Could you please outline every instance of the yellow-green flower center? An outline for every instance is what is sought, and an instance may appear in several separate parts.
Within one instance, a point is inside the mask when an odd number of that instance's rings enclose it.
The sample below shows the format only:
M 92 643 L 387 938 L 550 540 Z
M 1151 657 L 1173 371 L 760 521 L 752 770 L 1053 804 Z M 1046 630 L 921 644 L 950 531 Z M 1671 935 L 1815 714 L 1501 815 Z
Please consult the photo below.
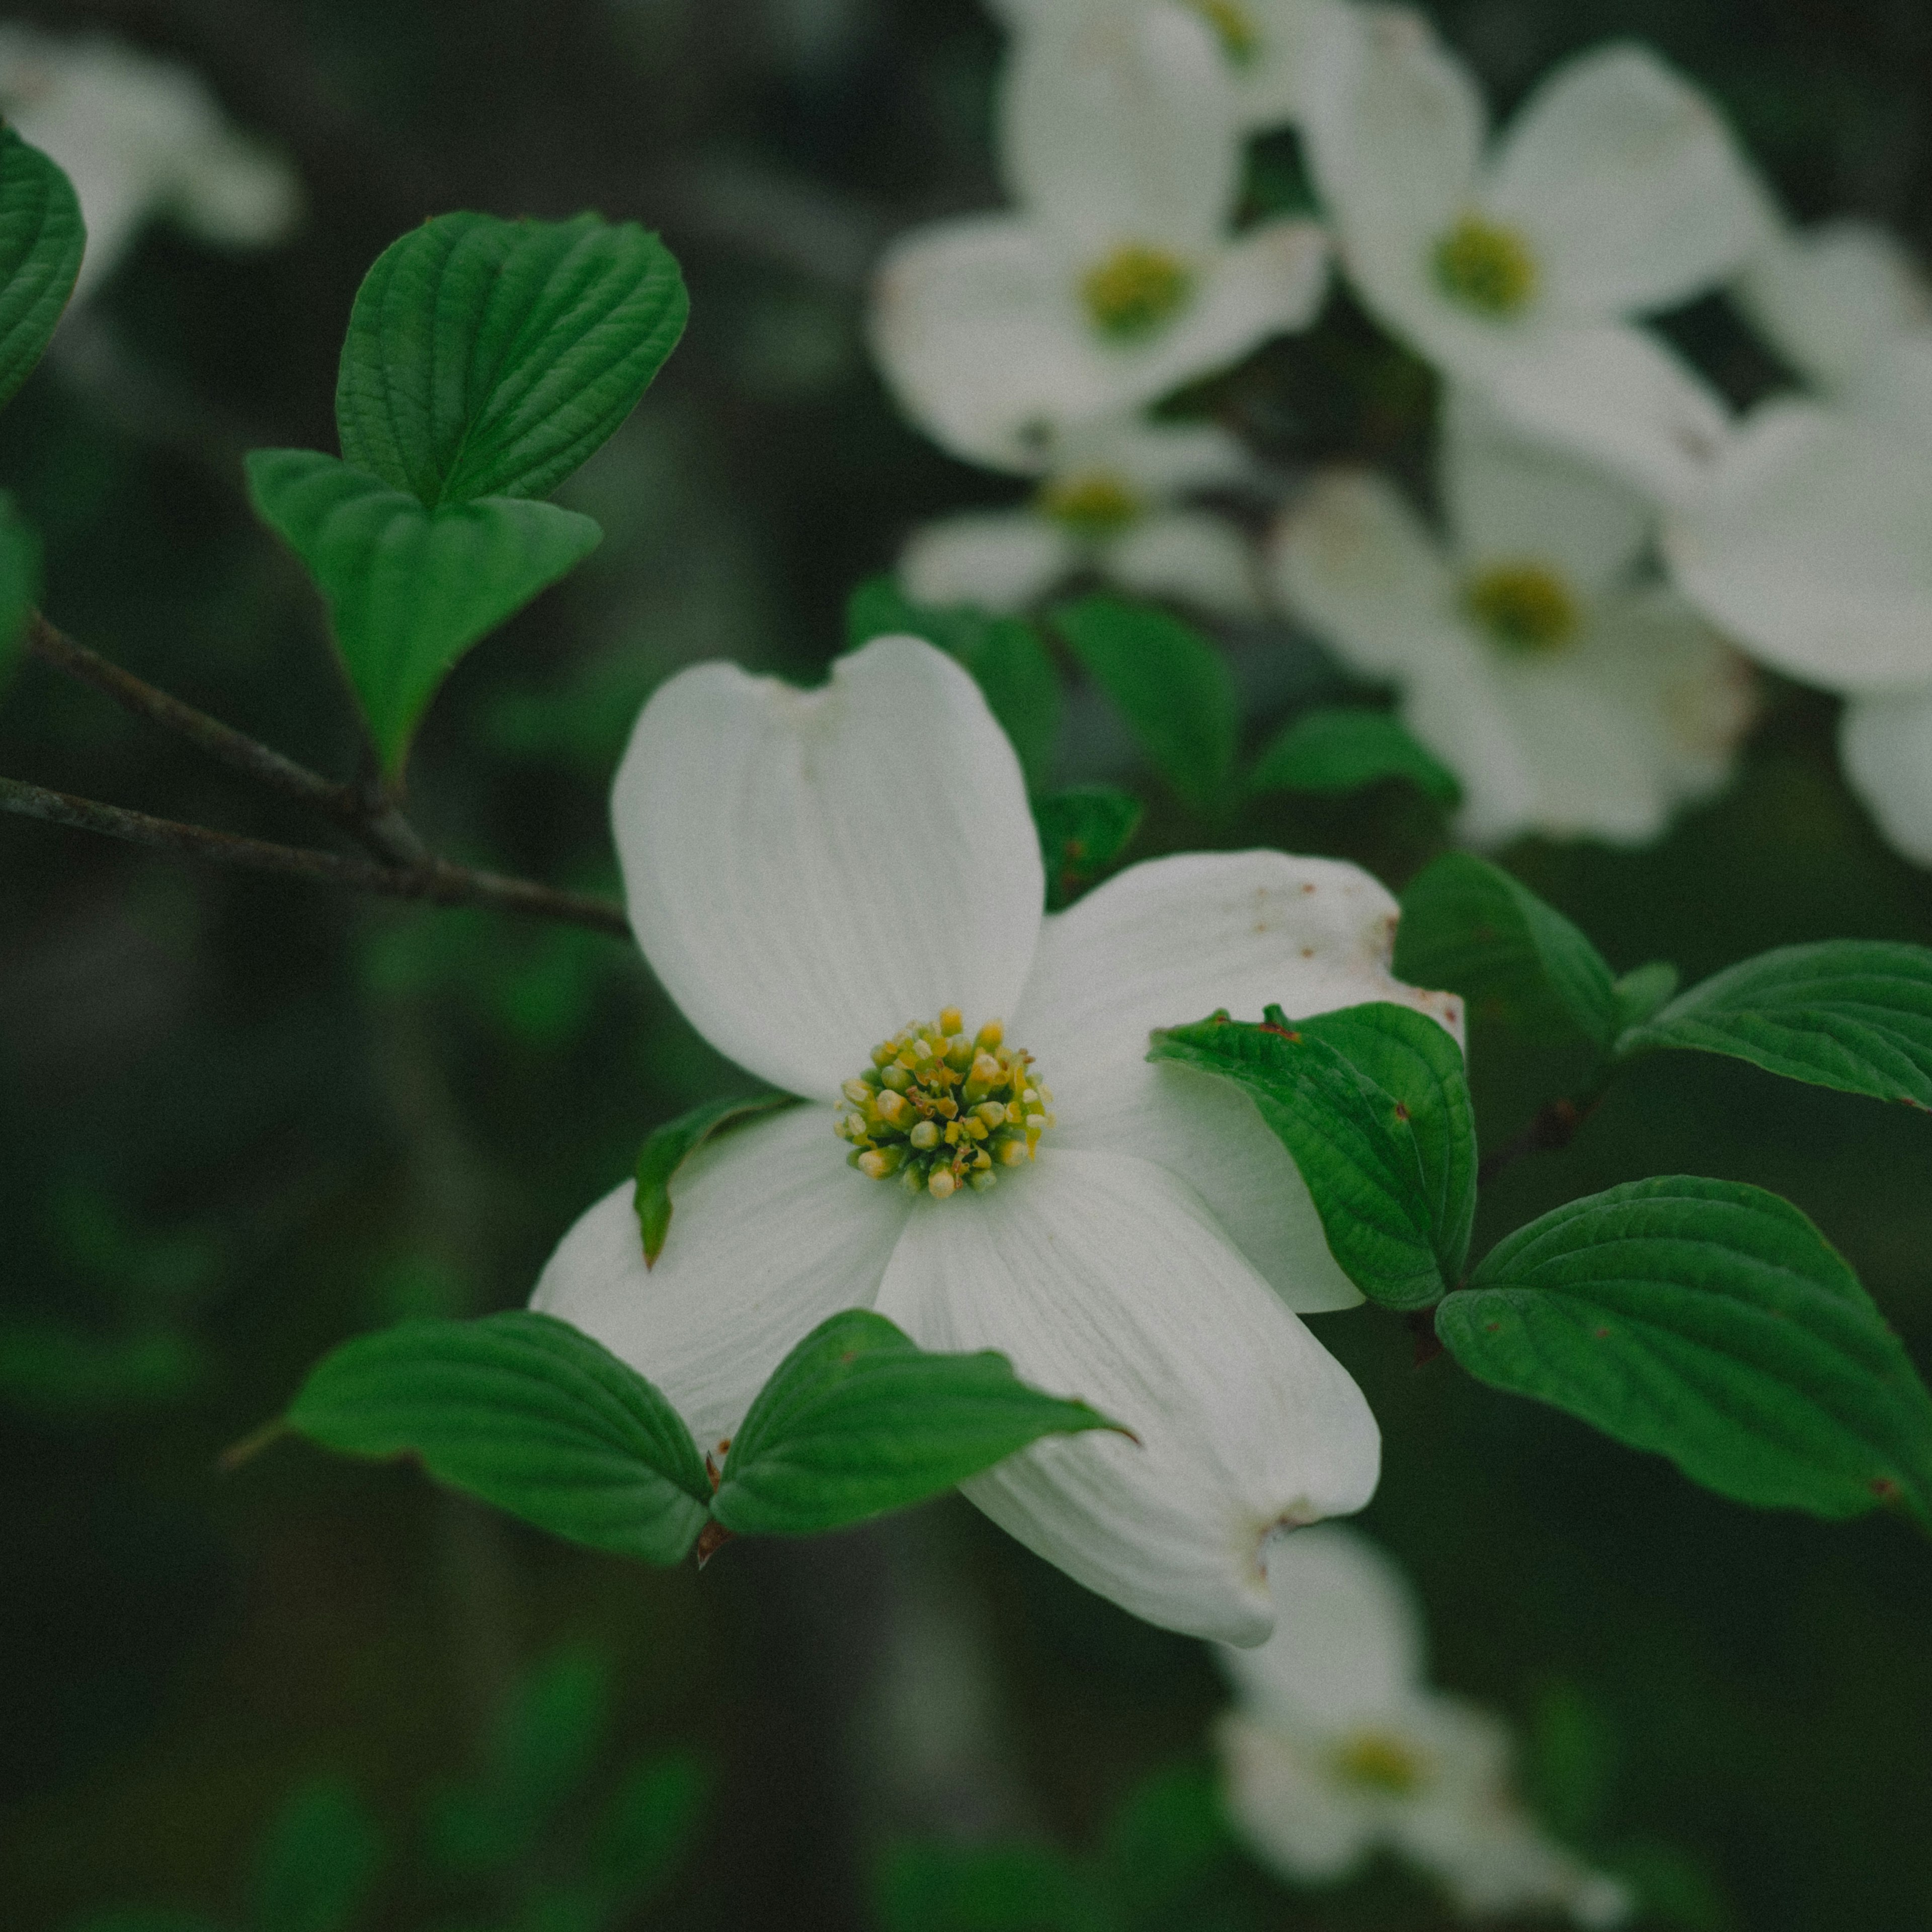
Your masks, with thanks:
M 1189 3 L 1214 31 L 1229 63 L 1238 68 L 1250 65 L 1259 55 L 1261 33 L 1252 14 L 1238 0 L 1189 0 Z
M 852 1145 L 848 1162 L 869 1178 L 884 1180 L 896 1176 L 908 1191 L 944 1200 L 965 1186 L 982 1192 L 996 1184 L 998 1171 L 1034 1158 L 1041 1135 L 1054 1124 L 1051 1090 L 1039 1083 L 1029 1053 L 1005 1046 L 1001 1024 L 994 1019 L 969 1035 L 958 1008 L 947 1008 L 933 1022 L 913 1024 L 872 1049 L 872 1065 L 844 1084 L 835 1131 Z
M 1120 248 L 1084 272 L 1078 288 L 1088 318 L 1101 334 L 1126 343 L 1150 335 L 1166 325 L 1185 305 L 1192 292 L 1192 280 L 1186 266 L 1168 250 L 1132 242 Z
M 1468 214 L 1437 242 L 1432 262 L 1438 284 L 1454 301 L 1486 316 L 1500 317 L 1517 314 L 1532 302 L 1538 291 L 1539 271 L 1534 256 L 1524 238 L 1514 229 Z
M 1099 539 L 1117 535 L 1139 518 L 1146 507 L 1138 494 L 1123 479 L 1108 472 L 1097 470 L 1052 478 L 1041 486 L 1034 500 L 1040 513 L 1082 537 Z
M 1512 652 L 1538 656 L 1558 650 L 1570 640 L 1578 627 L 1579 614 L 1576 601 L 1563 579 L 1543 566 L 1528 562 L 1498 564 L 1478 572 L 1465 584 L 1462 596 L 1465 610 L 1495 643 Z
M 1345 1740 L 1334 1752 L 1333 1761 L 1336 1772 L 1345 1781 L 1364 1788 L 1394 1796 L 1408 1796 L 1420 1788 L 1426 1778 L 1426 1768 L 1418 1753 L 1401 1739 L 1388 1733 L 1370 1731 L 1358 1733 Z

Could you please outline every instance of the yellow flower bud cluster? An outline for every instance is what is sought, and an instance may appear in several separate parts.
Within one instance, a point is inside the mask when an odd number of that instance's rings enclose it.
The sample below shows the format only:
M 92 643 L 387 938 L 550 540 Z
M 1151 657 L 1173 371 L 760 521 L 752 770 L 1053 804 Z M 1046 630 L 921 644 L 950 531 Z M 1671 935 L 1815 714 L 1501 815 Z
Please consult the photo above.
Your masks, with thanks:
M 882 1180 L 896 1175 L 908 1191 L 944 1200 L 965 1186 L 982 1192 L 996 1184 L 998 1170 L 1033 1158 L 1042 1133 L 1054 1124 L 1052 1092 L 1036 1081 L 1030 1054 L 1004 1046 L 1002 1024 L 994 1019 L 969 1035 L 958 1008 L 946 1008 L 934 1022 L 913 1024 L 872 1049 L 872 1065 L 844 1084 L 835 1131 L 852 1145 L 848 1162 L 868 1178 Z
M 1088 269 L 1080 280 L 1080 292 L 1088 319 L 1099 334 L 1116 342 L 1136 341 L 1162 330 L 1187 304 L 1193 292 L 1193 280 L 1185 264 L 1167 250 L 1129 242 Z

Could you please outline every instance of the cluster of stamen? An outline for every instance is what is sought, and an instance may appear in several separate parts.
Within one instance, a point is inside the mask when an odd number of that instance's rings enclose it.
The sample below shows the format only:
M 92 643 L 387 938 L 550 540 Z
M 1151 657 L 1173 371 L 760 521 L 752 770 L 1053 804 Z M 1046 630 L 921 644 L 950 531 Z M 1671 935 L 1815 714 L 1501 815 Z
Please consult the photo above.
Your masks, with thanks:
M 872 1049 L 871 1067 L 844 1083 L 835 1131 L 852 1145 L 848 1162 L 868 1178 L 884 1180 L 896 1175 L 908 1191 L 944 1200 L 964 1186 L 983 1192 L 996 1184 L 998 1171 L 1032 1159 L 1042 1134 L 1054 1124 L 1051 1090 L 1038 1083 L 1030 1054 L 1004 1046 L 1001 1024 L 995 1019 L 968 1035 L 958 1009 L 947 1008 L 934 1022 L 911 1024 Z
M 1463 586 L 1464 608 L 1495 643 L 1516 654 L 1541 655 L 1559 648 L 1572 637 L 1579 624 L 1576 602 L 1562 578 L 1540 563 L 1499 563 L 1475 574 Z
M 1486 315 L 1501 317 L 1520 313 L 1536 296 L 1539 278 L 1537 261 L 1525 238 L 1515 230 L 1468 214 L 1437 242 L 1432 260 L 1436 276 L 1443 291 L 1461 304 Z
M 1194 10 L 1204 17 L 1219 38 L 1226 58 L 1236 68 L 1247 67 L 1256 59 L 1260 50 L 1260 33 L 1251 12 L 1238 0 L 1190 0 Z
M 1034 500 L 1039 512 L 1080 537 L 1096 539 L 1113 536 L 1131 525 L 1144 513 L 1144 506 L 1138 494 L 1125 481 L 1108 472 L 1097 470 L 1053 478 L 1042 485 Z
M 1358 1733 L 1342 1742 L 1333 1754 L 1335 1770 L 1345 1781 L 1360 1787 L 1395 1796 L 1409 1796 L 1421 1786 L 1427 1774 L 1417 1752 L 1400 1738 L 1386 1733 L 1370 1731 Z
M 1185 264 L 1164 249 L 1130 242 L 1086 271 L 1080 280 L 1079 291 L 1088 317 L 1101 334 L 1120 342 L 1136 341 L 1161 329 L 1185 306 L 1192 292 L 1192 280 Z

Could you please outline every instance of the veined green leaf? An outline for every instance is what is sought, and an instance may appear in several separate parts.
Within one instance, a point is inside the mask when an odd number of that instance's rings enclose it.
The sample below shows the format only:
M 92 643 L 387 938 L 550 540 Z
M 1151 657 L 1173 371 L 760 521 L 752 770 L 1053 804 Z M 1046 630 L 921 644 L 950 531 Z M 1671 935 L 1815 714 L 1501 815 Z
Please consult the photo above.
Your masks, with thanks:
M 1424 1306 L 1438 1300 L 1459 1278 L 1467 1253 L 1475 1198 L 1476 1152 L 1473 1118 L 1461 1054 L 1454 1040 L 1434 1022 L 1406 1006 L 1377 1002 L 1295 1021 L 1270 1006 L 1264 1024 L 1234 1022 L 1223 1016 L 1154 1034 L 1150 1058 L 1174 1060 L 1236 1082 L 1255 1102 L 1264 1122 L 1287 1148 L 1310 1189 L 1335 1258 L 1367 1298 L 1400 1310 Z
M 1561 1207 L 1508 1237 L 1484 1259 L 1466 1292 L 1449 1297 L 1436 1312 L 1436 1329 L 1448 1350 L 1479 1380 L 1552 1403 L 1631 1447 L 1664 1454 L 1692 1479 L 1740 1502 L 1844 1518 L 1894 1502 L 1932 1528 L 1932 1396 L 1850 1268 L 1798 1209 L 1775 1196 L 1738 1183 L 1672 1176 L 1630 1184 Z
M 490 498 L 544 496 L 619 428 L 678 341 L 688 307 L 677 263 L 657 237 L 633 224 L 610 225 L 589 214 L 564 222 L 512 221 L 466 212 L 439 216 L 390 245 L 371 268 L 355 302 L 339 370 L 336 410 L 344 459 L 431 508 Z
M 1118 1426 L 1083 1402 L 1050 1396 L 1022 1383 L 1000 1353 L 923 1353 L 886 1318 L 858 1309 L 835 1316 L 813 1330 L 781 1364 L 754 1400 L 728 1454 L 712 1511 L 718 1524 L 734 1532 L 805 1535 L 841 1527 L 939 1494 L 1044 1436 Z
M 1210 820 L 1224 816 L 1233 803 L 1240 704 L 1234 680 L 1222 652 L 1192 627 L 1157 609 L 1097 594 L 1054 609 L 1050 622 L 1126 718 L 1147 757 L 1190 810 Z
M 602 539 L 599 527 L 589 518 L 554 506 L 501 497 L 426 508 L 412 496 L 318 452 L 284 448 L 252 452 L 246 460 L 250 492 L 256 509 L 300 556 L 327 603 L 336 642 L 388 774 L 400 773 L 422 715 L 448 671 L 469 648 L 575 566 Z
M 654 1264 L 663 1247 L 673 1216 L 669 1184 L 682 1162 L 710 1137 L 750 1118 L 794 1103 L 792 1095 L 776 1092 L 708 1102 L 653 1130 L 641 1147 L 636 1165 L 634 1202 L 646 1268 Z
M 653 1385 L 570 1324 L 544 1315 L 514 1310 L 472 1321 L 416 1320 L 356 1338 L 338 1347 L 314 1369 L 285 1417 L 287 1426 L 327 1448 L 368 1457 L 414 1454 L 436 1478 L 570 1540 L 661 1564 L 675 1562 L 689 1549 L 704 1523 L 710 1481 L 688 1427 Z
M 1113 787 L 1095 785 L 1071 788 L 1035 800 L 1033 809 L 1042 850 L 1048 910 L 1060 910 L 1112 866 L 1133 836 L 1144 812 L 1141 800 Z
M 1740 962 L 1700 983 L 1624 1033 L 1616 1046 L 1619 1059 L 1665 1047 L 1723 1053 L 1790 1078 L 1923 1108 L 1932 1107 L 1932 950 L 1904 944 L 1844 940 L 1780 948 Z
M 1392 778 L 1405 780 L 1446 806 L 1459 802 L 1462 789 L 1454 775 L 1409 734 L 1396 718 L 1388 713 L 1363 707 L 1337 707 L 1307 712 L 1294 720 L 1264 750 L 1248 776 L 1249 790 L 1257 794 L 1278 790 L 1346 794 Z
M 39 361 L 71 294 L 80 267 L 86 238 L 79 203 L 67 176 L 49 158 L 24 142 L 10 128 L 0 124 L 0 405 L 12 398 Z
M 1498 1011 L 1528 1030 L 1574 1030 L 1606 1050 L 1615 1036 L 1619 1009 L 1610 967 L 1579 928 L 1502 868 L 1471 854 L 1451 852 L 1425 868 L 1402 892 L 1394 970 L 1404 981 L 1457 992 L 1478 1011 Z

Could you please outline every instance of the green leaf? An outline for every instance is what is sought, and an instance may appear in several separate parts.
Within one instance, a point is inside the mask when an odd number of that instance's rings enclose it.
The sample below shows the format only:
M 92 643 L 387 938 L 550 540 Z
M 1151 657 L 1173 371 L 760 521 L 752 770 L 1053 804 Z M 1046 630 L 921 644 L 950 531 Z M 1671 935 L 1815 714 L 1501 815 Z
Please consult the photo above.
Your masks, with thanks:
M 1418 875 L 1403 894 L 1394 968 L 1396 976 L 1412 983 L 1456 992 L 1478 1010 L 1500 1012 L 1532 1033 L 1577 1030 L 1598 1048 L 1608 1048 L 1618 1026 L 1618 1000 L 1609 964 L 1578 928 L 1502 868 L 1469 854 L 1451 853 L 1438 860 Z
M 1790 1078 L 1922 1108 L 1932 1107 L 1932 950 L 1903 944 L 1844 940 L 1781 948 L 1738 963 L 1695 986 L 1618 1040 L 1619 1059 L 1665 1047 L 1729 1054 Z
M 1616 1005 L 1616 1023 L 1618 1034 L 1646 1021 L 1676 993 L 1681 978 L 1677 967 L 1666 962 L 1653 962 L 1634 969 L 1617 980 L 1612 989 Z
M 201 1349 L 187 1337 L 170 1330 L 102 1335 L 68 1322 L 24 1317 L 0 1322 L 0 1403 L 50 1417 L 80 1418 L 166 1406 L 186 1398 L 208 1379 L 208 1364 Z
M 1459 803 L 1462 789 L 1454 775 L 1414 739 L 1394 717 L 1385 712 L 1358 706 L 1309 711 L 1293 721 L 1262 752 L 1248 776 L 1249 790 L 1257 794 L 1276 790 L 1346 794 L 1389 779 L 1404 779 L 1448 807 Z
M 1111 868 L 1132 838 L 1144 812 L 1142 802 L 1123 790 L 1102 784 L 1068 788 L 1035 800 L 1033 811 L 1042 849 L 1048 910 L 1060 910 Z
M 73 1926 L 72 1932 L 228 1932 L 219 1921 L 200 1912 L 162 1906 L 130 1906 L 111 1909 L 85 1918 Z
M 1673 1177 L 1631 1183 L 1556 1209 L 1502 1241 L 1478 1268 L 1467 1292 L 1451 1296 L 1437 1311 L 1436 1329 L 1448 1350 L 1479 1380 L 1552 1403 L 1631 1447 L 1664 1454 L 1692 1479 L 1740 1502 L 1845 1518 L 1894 1501 L 1932 1527 L 1932 1396 L 1849 1268 L 1797 1208 L 1764 1191 L 1729 1181 Z
M 346 1932 L 362 1910 L 382 1863 L 382 1848 L 376 1826 L 352 1786 L 340 1779 L 320 1778 L 302 1786 L 292 1795 L 270 1827 L 256 1857 L 251 1892 L 253 1932 Z
M 733 1532 L 806 1535 L 842 1527 L 938 1495 L 1044 1436 L 1118 1426 L 1082 1402 L 1052 1397 L 1022 1383 L 1000 1353 L 925 1354 L 883 1316 L 857 1309 L 832 1316 L 792 1350 L 758 1394 L 731 1444 L 712 1509 L 717 1522 Z
M 0 491 L 0 684 L 4 684 L 20 657 L 28 620 L 39 598 L 40 555 L 38 536 L 19 516 L 10 496 Z
M 1233 1022 L 1224 1016 L 1154 1034 L 1149 1058 L 1174 1060 L 1234 1082 L 1253 1099 L 1265 1123 L 1289 1151 L 1310 1191 L 1336 1259 L 1369 1300 L 1405 1310 L 1435 1303 L 1457 1281 L 1466 1258 L 1474 1204 L 1477 1160 L 1473 1118 L 1461 1054 L 1452 1038 L 1433 1021 L 1407 1007 L 1377 1002 L 1294 1022 L 1270 1006 L 1264 1024 Z
M 1123 714 L 1148 758 L 1188 808 L 1206 819 L 1224 817 L 1233 803 L 1240 704 L 1232 674 L 1222 654 L 1198 632 L 1162 610 L 1097 595 L 1054 608 L 1050 620 L 1084 667 Z
M 689 1751 L 674 1751 L 639 1762 L 628 1771 L 599 1820 L 592 1847 L 592 1868 L 600 1886 L 631 1906 L 639 1902 L 666 1882 L 697 1838 L 711 1782 L 702 1760 Z
M 246 458 L 249 488 L 256 508 L 300 556 L 323 596 L 349 678 L 368 717 L 386 772 L 399 774 L 421 716 L 448 672 L 470 646 L 574 568 L 601 541 L 601 530 L 590 518 L 548 505 L 499 497 L 427 510 L 412 496 L 316 452 L 256 450 Z
M 909 634 L 923 638 L 956 658 L 977 681 L 991 710 L 1014 746 L 1030 790 L 1037 792 L 1049 779 L 1060 727 L 1063 704 L 1059 676 L 1036 630 L 1023 619 L 993 613 L 975 605 L 934 607 L 916 604 L 904 596 L 892 577 L 880 574 L 862 581 L 848 599 L 845 622 L 848 647 L 856 648 L 881 634 Z
M 685 1555 L 704 1525 L 710 1485 L 687 1426 L 654 1386 L 570 1324 L 544 1315 L 513 1310 L 469 1322 L 435 1319 L 409 1322 L 342 1344 L 313 1370 L 286 1414 L 286 1425 L 328 1449 L 370 1457 L 417 1455 L 432 1476 L 550 1532 L 590 1546 L 668 1564 Z
M 1130 1792 L 1108 1826 L 1104 1850 L 1106 1873 L 1113 1895 L 1133 1922 L 1171 1925 L 1178 1911 L 1234 1852 L 1215 1776 L 1204 1765 L 1185 1764 L 1156 1770 Z
M 875 1892 L 878 1922 L 884 1932 L 1111 1932 L 1111 1920 L 1089 1880 L 1071 1858 L 1052 1846 L 1021 1844 L 979 1846 L 902 1841 L 889 1847 L 880 1862 Z
M 81 264 L 86 238 L 79 203 L 68 178 L 52 160 L 0 124 L 0 404 L 11 398 L 38 363 L 70 296 Z
M 683 1162 L 711 1136 L 744 1120 L 794 1103 L 792 1095 L 776 1092 L 708 1102 L 653 1130 L 644 1143 L 636 1161 L 634 1208 L 640 1226 L 644 1256 L 647 1269 L 654 1264 L 664 1246 L 674 1212 L 669 1184 Z
M 340 362 L 335 406 L 344 459 L 431 508 L 492 497 L 546 496 L 620 427 L 679 340 L 688 307 L 677 263 L 659 239 L 634 224 L 608 225 L 592 214 L 561 222 L 509 221 L 467 212 L 439 216 L 390 245 L 369 271 L 355 302 Z

